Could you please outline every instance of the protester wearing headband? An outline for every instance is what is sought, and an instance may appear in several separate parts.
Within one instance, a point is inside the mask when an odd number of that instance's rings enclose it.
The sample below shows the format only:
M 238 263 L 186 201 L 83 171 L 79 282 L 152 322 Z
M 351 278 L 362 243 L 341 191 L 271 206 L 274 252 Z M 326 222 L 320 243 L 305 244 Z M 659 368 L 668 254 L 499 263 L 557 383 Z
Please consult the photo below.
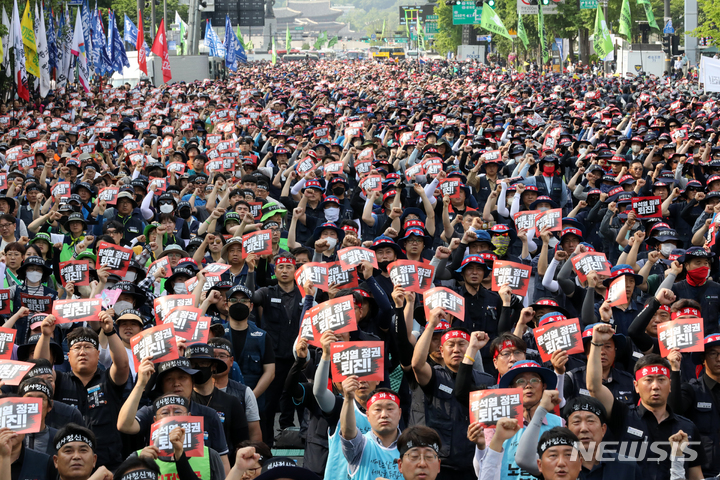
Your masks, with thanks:
M 173 458 L 169 460 L 161 456 L 160 450 L 152 443 L 144 448 L 131 454 L 125 462 L 126 463 L 138 457 L 154 462 L 162 476 L 157 478 L 178 478 L 178 480 L 192 480 L 198 478 L 194 472 L 198 472 L 201 479 L 221 480 L 225 479 L 223 462 L 217 451 L 205 445 L 202 457 L 187 457 L 183 447 L 183 442 L 187 433 L 183 427 L 177 425 L 169 432 L 168 439 L 173 448 Z M 182 396 L 173 394 L 166 394 L 155 399 L 153 403 L 154 414 L 153 423 L 168 417 L 174 417 L 191 415 L 190 408 L 190 401 Z
M 21 382 L 18 388 L 18 393 L 20 397 L 35 398 L 40 398 L 42 402 L 40 432 L 27 434 L 24 440 L 26 447 L 51 456 L 56 453 L 55 446 L 53 442 L 57 429 L 47 426 L 46 421 L 47 414 L 53 409 L 53 393 L 51 385 L 47 382 L 39 378 L 27 378 Z
M 398 395 L 390 389 L 382 388 L 375 390 L 367 402 L 366 407 L 367 417 L 372 430 L 362 435 L 356 427 L 356 415 L 354 410 L 355 392 L 360 384 L 356 375 L 347 378 L 343 384 L 344 392 L 344 399 L 340 416 L 340 427 L 342 451 L 349 465 L 347 470 L 351 478 L 366 479 L 379 476 L 391 480 L 400 480 L 401 475 L 395 464 L 399 456 L 397 441 L 400 434 L 399 425 L 402 413 Z
M 425 330 L 416 343 L 412 358 L 412 369 L 423 395 L 415 395 L 413 399 L 413 410 L 421 409 L 425 411 L 425 425 L 438 431 L 441 437 L 443 447 L 440 452 L 442 475 L 453 475 L 463 479 L 473 477 L 472 462 L 473 444 L 466 439 L 465 432 L 469 425 L 467 395 L 463 401 L 454 394 L 458 370 L 465 357 L 474 364 L 477 355 L 467 355 L 469 349 L 476 353 L 490 340 L 485 332 L 475 332 L 471 334 L 463 328 L 449 328 L 441 337 L 441 348 L 444 364 L 431 367 L 427 360 L 434 329 L 441 321 L 444 314 L 442 308 L 436 308 L 431 311 Z M 465 382 L 484 389 L 496 382 L 491 375 L 473 370 Z M 454 425 L 452 429 L 446 428 L 450 424 Z
M 98 464 L 98 457 L 96 453 L 98 448 L 96 437 L 91 430 L 74 424 L 69 424 L 58 431 L 54 438 L 55 447 L 57 454 L 52 458 L 60 480 L 98 480 L 107 478 L 111 474 L 107 466 Z M 93 474 L 97 464 L 98 470 Z M 112 447 L 118 449 L 117 444 Z
M 398 469 L 402 473 L 404 480 L 435 480 L 440 472 L 441 462 L 439 456 L 442 445 L 440 437 L 436 431 L 423 425 L 414 425 L 404 430 L 398 440 L 398 449 L 400 457 L 398 461 Z
M 53 463 L 52 457 L 44 453 L 27 448 L 24 440 L 27 434 L 19 434 L 7 428 L 0 428 L 0 478 L 12 480 L 16 479 L 57 480 L 57 471 Z M 53 443 L 54 437 L 48 440 Z
M 671 389 L 670 371 L 671 366 L 669 361 L 654 353 L 643 356 L 635 364 L 635 389 L 640 397 L 640 405 L 630 406 L 616 400 L 611 391 L 602 384 L 602 370 L 600 356 L 601 346 L 608 342 L 614 333 L 611 325 L 598 323 L 594 328 L 588 360 L 587 375 L 587 383 L 590 394 L 602 403 L 607 413 L 609 422 L 619 425 L 618 431 L 622 432 L 617 440 L 629 442 L 628 451 L 639 451 L 643 443 L 664 442 L 658 447 L 669 454 L 665 460 L 651 460 L 647 457 L 637 460 L 647 480 L 669 480 L 671 468 L 670 453 L 667 443 L 669 437 L 681 431 L 688 435 L 689 441 L 698 443 L 701 438 L 698 429 L 690 420 L 675 413 L 667 404 Z M 704 478 L 701 466 L 707 463 L 705 449 L 691 444 L 690 448 L 695 452 L 696 457 L 685 462 L 686 479 L 697 480 Z
M 52 408 L 47 414 L 45 420 L 47 426 L 57 429 L 61 428 L 69 423 L 74 423 L 85 427 L 86 425 L 83 417 L 78 409 L 66 403 L 53 399 Z M 28 359 L 27 362 L 36 365 L 28 371 L 23 380 L 33 379 L 37 378 L 46 382 L 54 393 L 55 385 L 55 373 L 50 362 L 44 359 Z
M 149 458 L 135 456 L 131 456 L 120 465 L 113 476 L 113 480 L 159 480 L 161 477 L 161 473 L 157 464 Z
M 116 426 L 118 413 L 123 402 L 123 392 L 130 373 L 128 356 L 122 342 L 118 337 L 112 317 L 104 310 L 99 316 L 102 332 L 107 337 L 113 366 L 106 370 L 99 370 L 99 346 L 98 335 L 92 329 L 84 327 L 74 328 L 66 337 L 69 349 L 68 358 L 71 368 L 71 372 L 57 372 L 55 393 L 55 397 L 78 408 L 84 416 L 89 427 L 100 440 L 96 450 L 100 463 L 113 470 L 122 460 L 121 449 L 116 447 L 123 443 Z M 43 320 L 42 334 L 34 353 L 35 358 L 52 359 L 49 347 L 51 335 L 55 325 L 55 316 L 49 315 Z

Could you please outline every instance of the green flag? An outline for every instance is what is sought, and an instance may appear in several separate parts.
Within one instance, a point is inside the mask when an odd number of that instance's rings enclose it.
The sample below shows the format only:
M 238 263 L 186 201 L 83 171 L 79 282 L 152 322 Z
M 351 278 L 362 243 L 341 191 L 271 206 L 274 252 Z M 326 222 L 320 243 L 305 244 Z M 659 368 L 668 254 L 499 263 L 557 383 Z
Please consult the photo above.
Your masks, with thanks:
M 333 36 L 328 42 L 328 48 L 331 48 L 338 43 L 338 38 L 337 36 Z
M 289 25 L 286 25 L 286 51 L 289 53 L 291 49 L 291 35 L 289 29 Z
M 384 38 L 385 34 L 386 19 L 384 19 L 381 33 L 381 38 Z
M 186 24 L 182 20 L 177 11 L 175 13 L 175 23 L 177 23 L 179 27 L 180 33 L 180 48 L 178 52 L 179 55 L 182 55 L 186 54 Z
M 275 42 L 275 38 L 273 36 L 272 41 L 271 61 L 271 62 L 274 66 L 275 65 L 277 61 L 276 46 Z
M 648 0 L 640 0 L 636 3 L 643 5 L 646 15 L 647 20 L 650 27 L 655 29 L 660 31 L 660 29 L 656 22 L 652 8 L 652 6 Z
M 613 49 L 612 40 L 600 5 L 598 5 L 596 12 L 596 16 L 594 28 L 594 44 L 593 44 L 595 51 L 600 59 L 604 59 Z
M 242 45 L 243 49 L 248 50 L 247 45 L 244 41 L 240 28 L 239 24 L 236 29 L 236 35 L 238 39 L 240 44 Z
M 546 64 L 549 60 L 548 46 L 546 42 L 545 35 L 545 30 L 544 17 L 542 9 L 542 4 L 538 3 L 538 30 L 539 38 L 541 46 L 543 60 L 543 64 Z
M 528 48 L 529 41 L 524 26 L 522 16 L 521 14 L 518 14 L 518 19 L 517 34 L 526 49 Z
M 327 35 L 327 31 L 323 31 L 319 36 L 314 45 L 315 50 L 320 50 L 327 41 L 328 37 Z
M 512 38 L 509 34 L 500 17 L 496 14 L 494 9 L 488 7 L 482 9 L 481 23 L 481 27 L 491 32 L 491 33 L 500 35 L 512 40 Z
M 623 0 L 620 17 L 619 34 L 625 36 L 627 40 L 631 38 L 631 31 L 632 27 L 631 18 L 631 14 L 629 0 Z
M 425 43 L 424 26 L 421 24 L 419 18 L 417 27 L 418 33 L 418 41 L 419 45 L 422 50 L 425 50 Z

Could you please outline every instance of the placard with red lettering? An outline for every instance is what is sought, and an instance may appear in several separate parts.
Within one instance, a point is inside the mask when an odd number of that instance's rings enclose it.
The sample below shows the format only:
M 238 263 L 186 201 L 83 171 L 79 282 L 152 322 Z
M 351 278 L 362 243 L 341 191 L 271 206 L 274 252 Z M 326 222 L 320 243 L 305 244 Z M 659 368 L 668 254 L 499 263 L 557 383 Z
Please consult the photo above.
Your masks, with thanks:
M 503 285 L 508 284 L 514 294 L 522 297 L 526 297 L 532 271 L 532 267 L 518 263 L 498 260 L 494 262 L 492 273 L 492 291 L 498 292 Z
M 307 262 L 295 272 L 295 281 L 303 296 L 307 295 L 303 287 L 308 280 L 312 283 L 315 288 L 324 291 L 328 291 L 328 271 L 327 264 L 316 262 Z
M 541 213 L 539 210 L 534 210 L 530 211 L 517 212 L 514 216 L 514 221 L 516 229 L 518 232 L 525 229 L 529 230 L 535 227 L 535 221 L 538 214 Z
M 357 341 L 355 342 L 335 342 L 331 344 L 331 358 L 332 376 L 333 382 L 340 382 L 351 376 L 356 376 L 363 381 L 378 381 L 380 382 L 384 380 L 384 342 L 380 341 Z
M 361 187 L 366 193 L 371 192 L 382 192 L 382 177 L 379 175 L 370 175 L 366 177 L 361 181 Z
M 52 190 L 52 195 L 55 197 L 65 198 L 69 198 L 71 194 L 70 182 L 59 182 L 55 184 Z
M 116 205 L 119 192 L 119 188 L 114 186 L 109 186 L 101 189 L 98 195 L 98 201 L 105 200 L 107 205 Z
M 198 308 L 190 306 L 180 306 L 174 308 L 167 313 L 162 320 L 162 324 L 173 324 L 176 336 L 183 338 L 189 342 L 194 338 L 197 337 L 196 328 L 203 314 L 202 310 Z
M 63 287 L 72 282 L 76 286 L 88 286 L 90 282 L 90 278 L 89 273 L 90 269 L 88 260 L 70 260 L 60 263 L 60 268 L 61 280 Z
M 0 399 L 0 429 L 6 428 L 16 433 L 21 434 L 37 433 L 41 431 L 42 421 L 42 409 L 43 399 L 35 397 L 5 397 Z
M 0 359 L 0 378 L 7 386 L 18 386 L 21 382 L 23 378 L 35 365 L 34 363 L 23 362 L 4 359 Z
M 410 260 L 398 260 L 388 265 L 388 272 L 393 285 L 401 285 L 406 291 L 421 294 L 431 287 L 435 269 L 433 266 Z
M 309 310 L 313 333 L 316 341 L 320 341 L 321 334 L 330 329 L 335 333 L 343 333 L 357 330 L 356 316 L 354 308 L 354 300 L 352 295 L 347 295 L 342 297 L 337 297 L 317 305 Z
M 612 281 L 612 282 L 607 290 L 606 300 L 611 307 L 626 304 L 628 303 L 626 288 L 626 275 L 621 275 L 621 276 Z
M 582 333 L 578 318 L 573 318 L 549 323 L 534 329 L 533 333 L 543 362 L 550 361 L 553 353 L 558 350 L 563 350 L 568 352 L 568 354 L 583 353 L 584 349 L 582 341 Z
M 6 315 L 11 313 L 11 289 L 0 289 L 0 314 Z
M 560 232 L 562 229 L 562 209 L 551 209 L 544 212 L 539 212 L 535 218 L 535 227 L 538 234 L 548 227 L 550 232 Z
M 365 261 L 369 261 L 373 266 L 374 268 L 378 268 L 377 257 L 376 259 L 375 251 L 362 247 L 346 247 L 337 252 L 339 260 L 343 269 L 347 270 L 355 267 Z
M 489 389 L 470 392 L 469 400 L 470 418 L 471 424 L 478 423 L 484 428 L 492 427 L 496 426 L 498 420 L 502 418 L 516 419 L 519 425 L 523 425 L 523 403 L 522 405 L 523 391 L 521 388 L 507 388 L 505 389 Z
M 169 261 L 169 257 L 166 256 L 161 258 L 150 264 L 149 268 L 148 266 L 147 276 L 153 276 L 160 268 L 164 268 L 164 274 L 163 278 L 169 278 L 172 274 L 172 268 Z
M 102 309 L 102 299 L 81 299 L 57 300 L 53 303 L 52 310 L 52 315 L 56 318 L 55 323 L 58 324 L 91 321 L 98 321 L 98 316 Z
M 8 328 L 0 327 L 0 359 L 10 359 L 12 355 L 17 331 L 13 328 Z
M 344 269 L 340 262 L 336 260 L 336 262 L 327 263 L 328 275 L 327 280 L 328 286 L 334 285 L 339 289 L 350 289 L 358 287 L 358 276 L 355 268 L 348 269 Z
M 46 296 L 32 295 L 24 293 L 20 293 L 21 305 L 26 307 L 34 312 L 50 314 L 53 301 L 52 296 Z
M 131 338 L 131 349 L 133 353 L 136 370 L 139 369 L 141 361 L 145 358 L 151 358 L 153 363 L 160 363 L 179 358 L 179 352 L 177 346 L 176 337 L 173 324 L 169 323 L 156 326 L 143 331 Z
M 124 277 L 129 267 L 131 259 L 133 258 L 133 250 L 117 245 L 106 242 L 100 242 L 98 245 L 96 268 L 97 270 L 106 265 L 110 268 L 109 273 Z
M 456 199 L 460 197 L 461 186 L 462 182 L 459 178 L 450 178 L 442 180 L 437 187 L 441 190 L 443 196 L 448 196 L 451 198 Z
M 423 296 L 425 315 L 426 320 L 430 318 L 430 312 L 435 308 L 441 308 L 446 312 L 462 320 L 465 318 L 465 301 L 464 297 L 446 287 L 436 287 L 424 292 Z
M 676 348 L 683 352 L 704 352 L 704 327 L 702 318 L 680 318 L 672 321 L 662 323 L 657 325 L 657 332 L 659 343 L 661 356 L 667 357 L 670 350 Z
M 242 236 L 242 258 L 246 258 L 251 253 L 259 256 L 272 254 L 272 230 L 261 230 L 259 231 L 249 233 Z
M 632 197 L 632 208 L 635 212 L 638 219 L 653 218 L 662 218 L 662 201 L 660 196 L 651 196 L 649 197 Z
M 187 457 L 202 457 L 204 453 L 204 419 L 202 416 L 168 416 L 152 424 L 151 429 L 151 440 L 150 444 L 156 447 L 160 452 L 159 458 L 164 459 L 172 458 L 174 454 L 173 446 L 169 438 L 170 434 L 175 428 L 180 427 L 185 430 L 185 436 L 183 442 L 183 448 L 184 452 Z
M 592 271 L 596 271 L 600 275 L 611 276 L 610 265 L 604 253 L 596 252 L 584 252 L 572 258 L 572 264 L 580 282 L 585 282 L 587 278 L 587 274 Z
M 178 307 L 190 307 L 194 306 L 195 296 L 188 294 L 177 294 L 173 295 L 166 295 L 155 298 L 153 303 L 155 320 L 157 324 L 164 323 L 162 320 L 172 310 Z

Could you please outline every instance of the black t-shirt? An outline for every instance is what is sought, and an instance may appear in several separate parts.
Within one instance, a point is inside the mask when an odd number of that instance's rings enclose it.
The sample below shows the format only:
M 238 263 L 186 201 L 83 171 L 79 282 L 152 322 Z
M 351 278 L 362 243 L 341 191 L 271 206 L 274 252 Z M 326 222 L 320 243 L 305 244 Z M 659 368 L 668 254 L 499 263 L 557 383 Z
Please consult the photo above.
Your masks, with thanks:
M 235 446 L 241 442 L 249 439 L 248 423 L 245 410 L 241 402 L 235 397 L 216 388 L 215 388 L 210 396 L 201 395 L 194 391 L 191 397 L 192 401 L 210 407 L 216 411 L 222 425 L 229 451 L 232 452 Z
M 248 330 L 250 329 L 240 330 L 231 329 L 233 349 L 235 353 L 236 358 L 240 358 L 240 353 L 244 351 Z M 275 356 L 272 343 L 270 339 L 269 335 L 265 335 L 265 349 L 263 361 L 263 364 L 271 364 L 275 363 Z

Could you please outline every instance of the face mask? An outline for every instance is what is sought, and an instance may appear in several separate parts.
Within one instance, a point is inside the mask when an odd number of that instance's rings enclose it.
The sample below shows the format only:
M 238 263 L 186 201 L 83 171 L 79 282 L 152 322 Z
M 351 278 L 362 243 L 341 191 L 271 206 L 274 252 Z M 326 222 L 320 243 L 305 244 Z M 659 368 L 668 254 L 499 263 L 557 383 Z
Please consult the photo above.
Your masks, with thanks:
M 124 311 L 133 308 L 133 304 L 131 302 L 125 301 L 119 301 L 114 304 L 113 310 L 117 313 L 115 314 L 119 314 Z
M 181 209 L 179 212 L 179 216 L 184 219 L 188 219 L 190 216 L 190 210 L 188 209 Z
M 173 283 L 173 290 L 175 294 L 186 294 L 187 292 L 187 288 L 186 286 L 183 282 Z
M 337 239 L 330 237 L 328 237 L 324 239 L 327 241 L 328 245 L 328 250 L 330 250 L 334 249 L 337 244 Z
M 668 243 L 662 243 L 660 247 L 660 251 L 663 256 L 667 258 L 675 247 L 675 245 Z
M 36 272 L 32 271 L 34 272 L 27 272 L 26 274 L 26 278 L 29 282 L 36 283 L 40 282 L 42 279 L 43 273 L 41 272 Z
M 491 240 L 492 245 L 495 247 L 494 252 L 498 256 L 502 257 L 506 255 L 510 242 L 509 236 L 503 235 L 494 235 Z
M 123 281 L 132 282 L 134 282 L 137 277 L 137 273 L 133 271 L 128 271 L 124 277 L 123 276 Z
M 240 321 L 247 319 L 249 317 L 250 311 L 248 306 L 242 303 L 237 303 L 229 307 L 229 312 L 230 316 L 233 320 Z
M 204 384 L 209 381 L 212 377 L 212 367 L 199 367 L 195 369 L 199 371 L 195 380 L 196 384 Z
M 608 193 L 613 187 L 612 185 L 602 184 L 599 187 L 600 191 L 603 193 Z
M 636 154 L 640 152 L 641 150 L 641 146 L 639 145 L 632 145 L 631 148 L 632 152 Z
M 162 204 L 159 209 L 161 213 L 171 213 L 174 209 L 172 204 Z
M 388 267 L 392 262 L 388 261 L 384 261 L 380 262 L 379 260 L 378 265 L 378 269 L 383 272 L 386 272 Z
M 339 219 L 340 209 L 337 207 L 329 207 L 324 210 L 325 218 L 330 222 L 335 222 Z
M 587 152 L 587 148 L 580 148 L 579 147 L 578 152 L 580 155 L 583 155 Z
M 547 164 L 543 166 L 542 170 L 543 176 L 545 176 L 549 177 L 555 174 L 555 167 L 553 164 L 547 165 Z
M 688 271 L 686 278 L 689 285 L 694 286 L 699 286 L 705 283 L 709 275 L 710 267 L 702 266 Z
M 537 209 L 540 210 L 538 211 L 544 212 L 550 209 L 547 207 L 541 207 Z
M 345 192 L 345 189 L 343 188 L 336 188 L 332 190 L 334 195 L 338 197 L 342 196 Z

